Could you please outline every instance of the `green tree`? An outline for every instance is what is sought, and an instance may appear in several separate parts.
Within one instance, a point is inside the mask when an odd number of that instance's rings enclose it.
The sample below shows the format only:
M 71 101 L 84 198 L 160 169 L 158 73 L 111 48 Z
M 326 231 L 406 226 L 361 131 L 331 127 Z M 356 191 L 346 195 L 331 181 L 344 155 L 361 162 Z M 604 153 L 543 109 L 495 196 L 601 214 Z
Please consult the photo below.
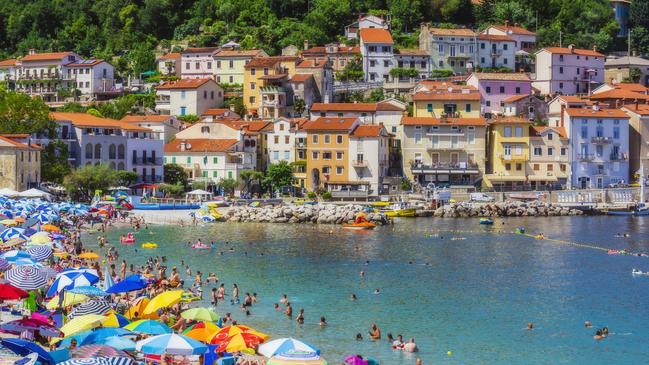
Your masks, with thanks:
M 116 184 L 120 186 L 124 186 L 128 187 L 128 186 L 133 184 L 137 181 L 138 177 L 138 173 L 131 171 L 121 170 L 119 171 L 115 171 L 115 178 Z
M 388 0 L 388 4 L 389 12 L 392 17 L 392 29 L 405 32 L 409 32 L 417 28 L 423 19 L 423 15 L 421 11 L 422 7 L 422 3 L 421 0 Z
M 55 130 L 56 126 L 54 122 L 50 120 L 48 107 L 39 97 L 33 98 L 26 94 L 12 91 L 8 91 L 0 86 L 0 133 L 26 133 L 30 134 L 35 133 L 41 133 L 47 135 L 51 135 Z
M 188 185 L 188 177 L 187 173 L 182 166 L 172 163 L 170 164 L 165 164 L 163 167 L 163 181 L 168 184 L 174 185 L 179 184 L 185 187 Z
M 267 169 L 266 173 L 263 180 L 264 184 L 272 191 L 279 188 L 292 185 L 294 181 L 293 170 L 290 164 L 286 161 L 280 161 L 280 162 L 271 164 Z
M 364 77 L 362 62 L 362 58 L 360 56 L 356 56 L 353 60 L 349 61 L 342 71 L 336 73 L 336 79 L 340 81 L 356 81 L 354 82 L 362 81 Z
M 243 102 L 243 98 L 241 97 L 231 97 L 226 100 L 224 104 L 225 109 L 226 108 L 230 108 L 234 107 L 234 112 L 243 117 L 247 114 L 246 108 Z
M 226 179 L 221 179 L 217 185 L 223 190 L 225 194 L 229 196 L 233 196 L 238 184 L 237 180 L 236 180 L 232 178 L 224 178 Z
M 70 173 L 71 168 L 68 162 L 68 147 L 66 143 L 60 140 L 55 140 L 45 146 L 41 154 L 41 159 L 42 179 L 45 181 L 55 182 L 59 184 L 63 182 L 65 177 Z
M 300 116 L 302 116 L 305 110 L 305 103 L 303 99 L 299 98 L 297 98 L 294 102 L 293 108 L 295 112 L 296 113 Z
M 367 100 L 368 102 L 375 103 L 381 101 L 385 99 L 384 92 L 383 88 L 379 88 L 371 91 L 369 98 Z
M 181 197 L 185 190 L 185 188 L 182 184 L 176 183 L 178 184 L 168 184 L 164 183 L 159 185 L 159 190 L 164 193 L 174 197 Z
M 86 165 L 74 171 L 65 177 L 64 181 L 64 185 L 70 195 L 84 201 L 90 201 L 98 189 L 104 191 L 115 184 L 116 180 L 115 172 L 106 164 L 101 164 L 99 165 Z
M 256 182 L 259 182 L 263 178 L 263 174 L 260 172 L 252 170 L 244 170 L 239 173 L 239 179 L 243 182 L 244 193 L 250 193 L 252 185 Z

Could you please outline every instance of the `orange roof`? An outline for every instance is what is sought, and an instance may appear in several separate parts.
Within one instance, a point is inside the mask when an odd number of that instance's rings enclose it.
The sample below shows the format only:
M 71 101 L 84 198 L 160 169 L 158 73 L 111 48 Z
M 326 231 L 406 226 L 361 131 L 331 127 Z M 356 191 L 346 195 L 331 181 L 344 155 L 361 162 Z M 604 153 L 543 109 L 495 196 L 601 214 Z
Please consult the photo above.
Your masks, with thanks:
M 314 103 L 311 108 L 311 111 L 318 112 L 365 112 L 388 111 L 403 111 L 405 109 L 387 102 L 380 102 L 376 103 Z
M 222 50 L 218 52 L 213 56 L 215 57 L 255 57 L 263 54 L 263 50 L 254 49 L 250 49 L 252 50 Z
M 385 130 L 384 125 L 358 125 L 352 133 L 352 136 L 361 138 L 366 137 L 368 138 L 373 137 L 380 137 Z
M 525 35 L 535 35 L 537 34 L 524 28 L 518 26 L 502 25 L 492 25 L 492 27 L 508 33 L 514 34 Z
M 87 60 L 78 60 L 74 62 L 64 65 L 67 67 L 89 67 L 97 65 L 106 61 L 99 59 L 89 59 Z
M 477 38 L 482 40 L 499 41 L 503 41 L 514 42 L 514 39 L 509 36 L 504 35 L 484 34 L 479 34 Z
M 70 121 L 75 127 L 84 128 L 100 128 L 119 129 L 136 132 L 140 131 L 145 132 L 151 132 L 151 129 L 142 127 L 121 121 L 108 118 L 100 118 L 86 113 L 64 112 L 50 112 L 50 118 L 55 121 Z
M 467 36 L 469 37 L 476 36 L 476 33 L 469 29 L 463 28 L 454 29 L 440 28 L 428 28 L 428 30 L 431 34 L 435 35 L 444 36 Z
M 398 106 L 386 101 L 382 101 L 377 103 L 377 111 L 402 111 L 402 112 L 406 110 L 406 109 L 407 108 Z
M 13 140 L 13 135 L 9 135 L 3 134 L 4 135 L 0 135 L 0 141 L 6 142 L 7 143 L 11 145 L 12 146 L 4 146 L 0 143 L 0 148 L 5 147 L 13 147 L 21 149 L 30 149 L 28 148 L 37 149 L 42 149 L 40 146 L 36 145 L 30 145 L 20 142 Z
M 628 118 L 628 115 L 623 111 L 619 109 L 603 109 L 595 110 L 592 108 L 568 108 L 564 111 L 571 117 L 586 117 L 609 118 Z
M 290 82 L 298 83 L 302 83 L 305 82 L 311 78 L 313 78 L 313 75 L 311 74 L 296 74 L 291 77 Z
M 394 43 L 390 32 L 385 29 L 381 28 L 364 28 L 359 31 L 361 41 L 365 43 L 383 43 L 392 44 Z
M 649 100 L 649 95 L 644 94 L 628 90 L 616 88 L 610 90 L 595 94 L 591 95 L 590 98 L 591 100 L 610 99 L 628 99 Z
M 642 116 L 649 116 L 649 105 L 645 104 L 639 104 L 637 105 L 628 105 L 622 108 L 624 108 L 624 109 Z
M 303 51 L 302 55 L 306 57 L 322 54 L 322 55 L 327 54 L 351 54 L 360 53 L 360 47 L 356 46 L 347 46 L 341 45 L 337 47 L 336 52 L 327 52 L 327 47 L 321 46 L 312 47 Z
M 31 54 L 24 56 L 21 60 L 21 62 L 40 61 L 59 61 L 68 56 L 72 54 L 72 52 L 55 52 L 53 53 L 39 53 Z
M 271 67 L 278 63 L 282 61 L 280 57 L 256 57 L 249 61 L 245 66 L 245 68 L 258 67 Z
M 251 132 L 255 133 L 260 132 L 266 130 L 270 127 L 272 128 L 272 122 L 268 121 L 255 120 L 251 121 L 239 120 L 225 120 L 222 119 L 214 121 L 220 123 L 221 123 L 234 129 L 243 130 L 248 133 Z
M 227 113 L 232 114 L 237 114 L 227 108 L 210 108 L 201 115 L 204 116 L 221 116 Z
M 499 117 L 491 120 L 490 124 L 529 124 L 532 123 L 528 120 L 524 119 L 520 117 L 512 116 L 509 116 L 505 117 Z
M 326 62 L 324 60 L 306 59 L 307 60 L 303 60 L 296 66 L 299 68 L 322 68 L 326 66 Z
M 444 118 L 446 119 L 427 117 L 403 117 L 401 121 L 401 125 L 438 125 L 479 126 L 486 126 L 487 124 L 486 119 L 482 118 Z
M 30 136 L 30 134 L 24 133 L 18 134 L 3 134 L 1 135 L 7 138 L 26 138 Z
M 546 132 L 547 130 L 551 130 L 557 133 L 561 139 L 568 139 L 567 134 L 565 128 L 561 127 L 536 126 L 530 126 L 529 133 L 530 137 L 533 138 L 540 138 L 542 133 Z
M 528 97 L 528 96 L 532 96 L 528 94 L 524 94 L 522 95 L 514 95 L 507 98 L 502 101 L 505 103 L 513 103 L 521 100 Z
M 578 96 L 572 95 L 562 95 L 558 97 L 560 98 L 560 99 L 568 103 L 583 103 L 585 104 L 590 102 Z
M 304 124 L 303 128 L 307 131 L 349 131 L 358 120 L 358 118 L 352 117 L 321 117 L 317 119 Z
M 232 147 L 239 141 L 236 139 L 175 139 L 164 145 L 164 153 L 181 153 L 194 152 L 198 153 L 211 152 L 226 152 L 232 150 Z M 185 143 L 186 145 L 185 151 L 181 151 L 181 143 Z
M 219 50 L 221 48 L 217 47 L 191 47 L 186 49 L 181 52 L 182 54 L 201 53 L 213 53 Z
M 128 123 L 148 122 L 157 123 L 161 123 L 173 118 L 169 115 L 142 115 L 144 116 L 136 115 L 129 115 L 124 117 L 120 121 Z
M 157 86 L 156 89 L 159 90 L 186 89 L 195 89 L 207 83 L 213 79 L 207 78 L 200 78 L 198 79 L 182 79 L 174 81 L 169 81 Z
M 571 48 L 551 47 L 547 47 L 542 49 L 551 53 L 562 54 L 573 54 L 587 56 L 604 57 L 604 55 L 596 51 L 587 49 L 581 49 L 573 48 L 571 52 Z
M 158 60 L 163 60 L 178 59 L 181 57 L 181 53 L 168 53 L 159 57 Z
M 16 59 L 8 59 L 6 60 L 0 61 L 0 67 L 9 67 L 16 66 Z
M 638 83 L 619 83 L 612 86 L 619 89 L 637 92 L 642 93 L 647 93 L 649 92 L 649 88 L 646 87 Z

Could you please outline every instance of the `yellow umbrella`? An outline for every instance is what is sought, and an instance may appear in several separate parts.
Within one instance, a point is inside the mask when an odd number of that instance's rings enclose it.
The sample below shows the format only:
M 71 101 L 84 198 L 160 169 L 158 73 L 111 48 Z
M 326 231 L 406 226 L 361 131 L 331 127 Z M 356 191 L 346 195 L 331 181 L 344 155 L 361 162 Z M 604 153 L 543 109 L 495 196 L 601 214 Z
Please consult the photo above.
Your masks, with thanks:
M 42 226 L 41 225 L 41 230 L 45 231 L 54 232 L 60 232 L 61 230 L 60 228 L 54 225 L 50 224 L 46 224 Z
M 130 320 L 143 319 L 159 319 L 157 313 L 153 313 L 146 315 L 143 314 L 144 310 L 150 301 L 150 299 L 146 297 L 138 297 L 134 302 L 130 308 L 125 312 L 124 316 Z
M 61 258 L 65 258 L 69 256 L 70 255 L 66 252 L 60 251 L 56 251 L 52 254 L 56 257 Z
M 159 309 L 169 307 L 179 303 L 182 297 L 183 291 L 181 290 L 175 290 L 173 291 L 168 291 L 158 295 L 151 300 L 148 304 L 144 310 L 143 314 L 145 315 L 157 312 Z
M 92 260 L 101 258 L 100 257 L 100 256 L 93 252 L 84 252 L 78 256 L 78 258 L 83 259 L 92 259 Z
M 77 294 L 65 292 L 63 300 L 62 307 L 65 307 L 82 303 L 83 303 L 90 299 L 85 295 L 81 294 Z M 55 309 L 59 308 L 59 297 L 60 296 L 56 295 L 47 303 L 46 308 L 52 310 L 50 309 Z
M 214 334 L 213 338 L 211 340 L 212 343 L 223 341 L 238 334 L 246 333 L 260 338 L 262 343 L 270 337 L 268 335 L 257 331 L 247 326 L 243 325 L 236 325 L 234 326 L 228 326 L 224 327 Z
M 19 223 L 12 219 L 7 219 L 0 221 L 0 224 L 7 226 L 14 226 L 18 224 Z
M 70 321 L 60 328 L 60 331 L 64 333 L 65 337 L 67 337 L 83 331 L 89 330 L 99 326 L 107 318 L 102 315 L 90 314 L 81 316 L 76 317 Z
M 30 239 L 31 243 L 40 244 L 51 243 L 52 241 L 49 237 L 41 235 L 36 235 L 38 236 L 32 236 Z
M 117 328 L 122 327 L 130 323 L 124 316 L 119 315 L 113 311 L 112 311 L 107 314 L 105 314 L 106 319 L 102 324 L 103 327 L 110 327 Z

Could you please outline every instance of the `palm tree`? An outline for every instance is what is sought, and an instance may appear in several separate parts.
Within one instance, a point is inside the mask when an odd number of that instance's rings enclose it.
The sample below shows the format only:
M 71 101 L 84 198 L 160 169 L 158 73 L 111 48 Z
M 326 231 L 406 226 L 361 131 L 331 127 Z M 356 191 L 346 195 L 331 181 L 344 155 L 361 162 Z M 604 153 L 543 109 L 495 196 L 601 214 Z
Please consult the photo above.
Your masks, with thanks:
M 252 186 L 255 181 L 259 182 L 263 176 L 264 175 L 260 172 L 253 170 L 245 170 L 241 172 L 240 171 L 239 177 L 243 183 L 244 185 L 244 191 L 245 193 L 249 193 Z

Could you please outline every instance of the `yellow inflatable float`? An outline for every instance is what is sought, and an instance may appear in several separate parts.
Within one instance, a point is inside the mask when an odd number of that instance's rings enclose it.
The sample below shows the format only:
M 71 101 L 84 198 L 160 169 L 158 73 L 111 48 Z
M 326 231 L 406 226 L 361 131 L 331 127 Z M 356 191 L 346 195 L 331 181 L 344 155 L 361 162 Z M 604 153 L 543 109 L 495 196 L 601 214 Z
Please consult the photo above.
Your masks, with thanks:
M 147 242 L 141 245 L 142 248 L 157 248 L 158 246 L 158 244 L 157 243 Z

